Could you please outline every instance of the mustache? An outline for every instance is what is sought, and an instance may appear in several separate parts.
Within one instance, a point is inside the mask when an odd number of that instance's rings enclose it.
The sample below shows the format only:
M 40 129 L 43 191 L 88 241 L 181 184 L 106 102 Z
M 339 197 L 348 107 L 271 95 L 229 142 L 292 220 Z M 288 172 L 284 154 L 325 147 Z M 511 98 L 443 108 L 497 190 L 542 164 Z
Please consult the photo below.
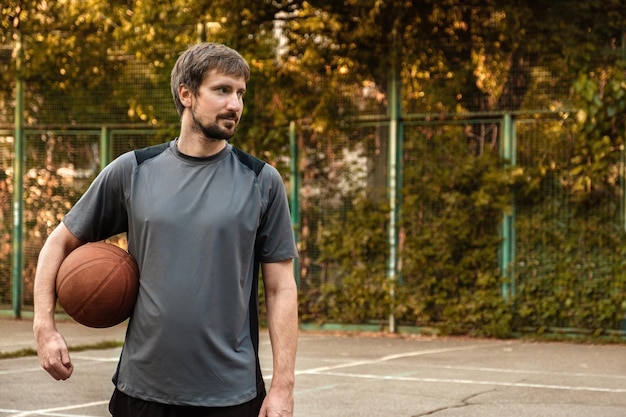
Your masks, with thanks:
M 232 111 L 228 111 L 220 114 L 218 116 L 219 119 L 227 119 L 231 120 L 238 121 L 238 117 L 236 112 Z

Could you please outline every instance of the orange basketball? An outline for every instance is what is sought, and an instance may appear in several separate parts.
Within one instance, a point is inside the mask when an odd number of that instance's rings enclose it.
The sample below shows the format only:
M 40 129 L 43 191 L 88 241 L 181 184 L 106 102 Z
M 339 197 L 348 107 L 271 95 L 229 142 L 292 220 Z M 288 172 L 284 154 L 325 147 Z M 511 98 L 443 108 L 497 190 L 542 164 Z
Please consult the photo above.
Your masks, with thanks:
M 117 246 L 103 242 L 96 242 L 82 245 L 70 253 L 62 263 L 57 274 L 56 283 L 56 290 L 59 301 L 65 312 L 78 322 L 86 326 L 97 328 L 111 327 L 120 323 L 129 317 L 134 307 L 139 288 L 139 272 L 136 262 L 129 253 Z

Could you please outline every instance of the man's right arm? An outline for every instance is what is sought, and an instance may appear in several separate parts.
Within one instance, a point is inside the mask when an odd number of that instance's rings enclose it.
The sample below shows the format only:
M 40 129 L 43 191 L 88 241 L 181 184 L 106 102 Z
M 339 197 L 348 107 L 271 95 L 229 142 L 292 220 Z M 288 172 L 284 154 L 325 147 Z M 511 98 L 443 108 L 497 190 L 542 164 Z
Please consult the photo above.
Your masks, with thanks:
M 66 342 L 56 328 L 54 315 L 57 298 L 55 285 L 57 272 L 62 262 L 69 253 L 83 243 L 61 222 L 51 233 L 44 244 L 39 254 L 34 284 L 34 312 L 33 329 L 37 345 L 37 349 L 41 366 L 54 378 L 58 380 L 65 380 L 71 376 L 73 369 Z

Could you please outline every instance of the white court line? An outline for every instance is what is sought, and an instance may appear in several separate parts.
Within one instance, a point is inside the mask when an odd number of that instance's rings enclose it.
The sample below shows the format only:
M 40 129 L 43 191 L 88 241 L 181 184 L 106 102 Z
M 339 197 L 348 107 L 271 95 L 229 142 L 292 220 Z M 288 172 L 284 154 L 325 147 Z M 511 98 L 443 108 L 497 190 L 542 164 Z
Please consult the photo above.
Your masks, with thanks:
M 424 350 L 410 352 L 384 356 L 379 358 L 367 360 L 353 361 L 330 366 L 326 366 L 302 370 L 296 370 L 295 375 L 314 374 L 321 372 L 331 371 L 337 369 L 346 368 L 356 366 L 368 365 L 402 358 L 433 354 L 455 352 L 460 351 L 471 350 L 484 347 L 480 345 L 470 345 L 470 346 Z M 263 377 L 267 380 L 271 379 L 273 375 L 269 374 Z
M 296 371 L 296 375 L 330 371 L 332 370 L 356 366 L 367 365 L 404 358 L 426 355 L 471 350 L 483 347 L 480 345 L 470 345 L 470 346 L 424 350 L 410 352 L 384 356 L 379 358 L 367 360 L 355 361 L 348 362 L 336 365 L 319 367 L 306 370 Z
M 572 391 L 584 391 L 608 393 L 626 393 L 626 389 L 614 388 L 606 388 L 579 386 L 574 386 L 528 383 L 502 382 L 461 379 L 431 378 L 391 376 L 380 376 L 365 374 L 355 374 L 335 372 L 313 372 L 311 374 L 336 376 L 354 378 L 399 381 L 425 382 L 438 383 L 450 383 L 476 385 L 484 385 L 508 387 L 529 388 L 550 389 Z
M 483 372 L 502 373 L 519 374 L 542 375 L 569 376 L 578 377 L 592 377 L 614 379 L 626 379 L 626 375 L 592 373 L 576 372 L 543 371 L 535 370 L 512 369 L 502 368 L 480 367 L 458 366 L 447 365 L 439 366 L 417 365 L 415 367 L 432 369 L 459 370 L 465 370 Z
M 88 363 L 77 365 L 80 367 L 92 366 L 98 363 L 113 362 L 117 362 L 120 358 L 102 358 L 82 356 L 73 356 L 72 354 L 71 359 L 73 360 L 78 359 L 96 363 Z M 0 375 L 4 375 L 19 374 L 29 372 L 38 372 L 44 369 L 40 367 L 33 367 L 31 368 L 23 368 L 10 370 L 6 370 L 0 371 Z
M 64 417 L 93 417 L 87 415 L 65 414 L 60 414 L 56 412 L 62 411 L 66 411 L 80 408 L 103 405 L 109 403 L 108 399 L 107 401 L 100 401 L 80 404 L 69 406 L 60 407 L 27 411 L 20 412 L 16 414 L 11 415 L 10 417 L 25 417 L 35 415 L 46 415 Z
M 365 374 L 356 374 L 337 372 L 332 372 L 338 369 L 346 368 L 355 366 L 370 365 L 402 358 L 433 354 L 477 349 L 483 347 L 493 347 L 493 345 L 488 346 L 480 345 L 473 345 L 464 347 L 435 349 L 410 352 L 385 356 L 374 359 L 348 362 L 331 366 L 318 367 L 300 371 L 296 371 L 296 375 L 324 375 L 371 379 L 403 381 L 468 384 L 528 388 L 553 389 L 561 390 L 578 391 L 603 392 L 608 393 L 626 393 L 626 389 L 614 388 L 602 388 L 594 387 L 523 383 L 488 381 L 461 379 L 429 378 L 394 376 L 380 376 Z M 503 370 L 488 368 L 475 368 L 475 370 L 506 372 L 511 372 L 543 373 L 537 371 Z M 578 373 L 572 374 L 562 373 L 567 375 L 590 376 L 591 374 Z M 555 375 L 549 372 L 542 372 L 545 374 Z M 469 366 L 465 369 L 471 369 Z M 271 375 L 266 378 L 271 378 Z
M 0 375 L 21 374 L 27 372 L 38 372 L 44 370 L 40 367 L 35 367 L 31 368 L 25 368 L 9 370 L 0 371 Z

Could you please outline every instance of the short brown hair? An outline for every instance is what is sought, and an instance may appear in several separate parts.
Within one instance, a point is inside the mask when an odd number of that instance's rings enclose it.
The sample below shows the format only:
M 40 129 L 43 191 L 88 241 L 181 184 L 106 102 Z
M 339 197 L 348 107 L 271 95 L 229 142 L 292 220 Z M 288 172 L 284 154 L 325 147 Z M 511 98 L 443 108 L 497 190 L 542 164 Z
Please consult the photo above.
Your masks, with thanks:
M 173 97 L 179 116 L 182 116 L 184 109 L 178 94 L 178 89 L 181 84 L 186 85 L 194 95 L 197 95 L 199 88 L 207 74 L 214 70 L 220 73 L 244 79 L 247 83 L 250 77 L 250 69 L 248 64 L 244 58 L 235 50 L 224 45 L 216 43 L 201 43 L 192 46 L 180 55 L 171 72 L 171 89 Z

